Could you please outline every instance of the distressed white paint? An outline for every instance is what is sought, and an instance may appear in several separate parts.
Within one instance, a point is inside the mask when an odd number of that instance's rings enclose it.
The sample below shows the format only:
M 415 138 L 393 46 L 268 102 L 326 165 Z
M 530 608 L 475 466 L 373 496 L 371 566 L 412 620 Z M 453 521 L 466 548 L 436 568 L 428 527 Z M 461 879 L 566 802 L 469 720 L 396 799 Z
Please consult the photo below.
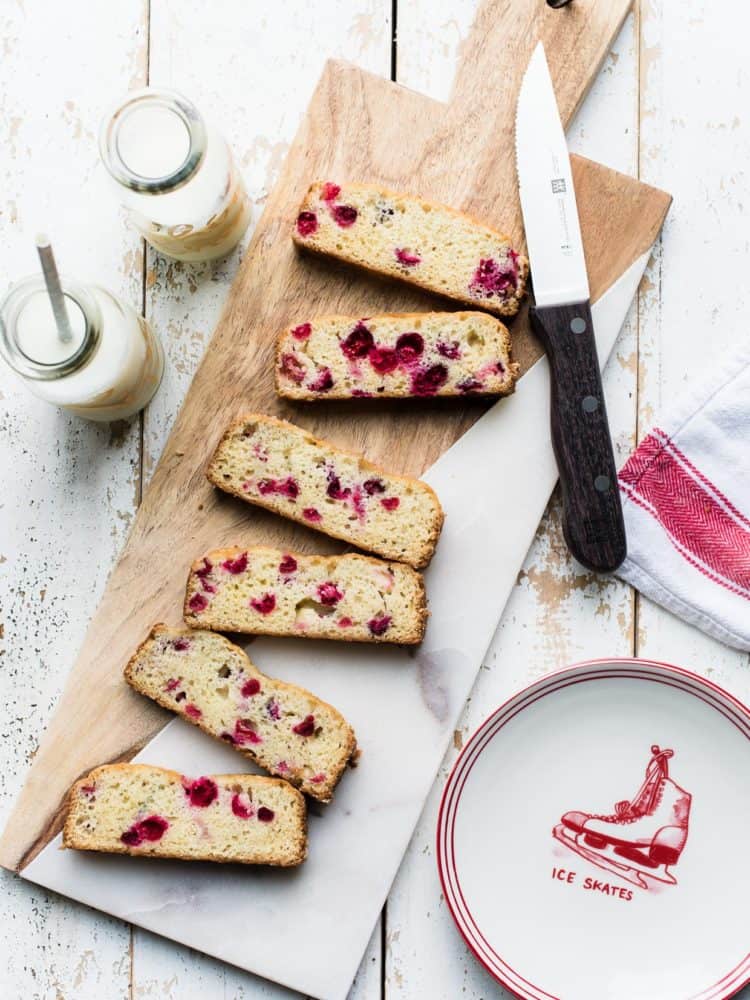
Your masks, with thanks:
M 742 97 L 750 84 L 742 47 L 750 17 L 734 0 L 681 4 L 644 0 L 641 20 L 630 18 L 569 136 L 574 149 L 674 192 L 676 199 L 636 312 L 623 332 L 605 380 L 610 417 L 620 459 L 628 453 L 637 429 L 642 437 L 663 403 L 693 376 L 707 342 L 719 350 L 740 326 L 748 300 L 743 196 L 750 141 Z M 4 704 L 2 809 L 6 815 L 133 513 L 140 485 L 139 422 L 111 431 L 66 418 L 38 403 L 3 369 L 0 373 L 0 431 L 5 469 L 0 536 L 4 638 L 0 689 Z M 0 262 L 4 275 L 18 275 L 34 267 L 31 239 L 41 221 L 52 234 L 65 269 L 107 284 L 137 303 L 141 295 L 139 242 L 123 223 L 97 172 L 94 136 L 102 102 L 145 80 L 146 0 L 94 5 L 80 1 L 7 0 L 0 11 Z M 326 55 L 339 55 L 387 76 L 390 54 L 390 0 L 297 0 L 275 5 L 228 0 L 209 9 L 197 0 L 151 0 L 151 80 L 182 88 L 215 117 L 238 154 L 258 215 Z M 556 665 L 591 655 L 637 652 L 678 662 L 711 676 L 746 700 L 750 695 L 747 658 L 705 638 L 644 600 L 637 600 L 637 634 L 634 638 L 633 596 L 622 583 L 595 581 L 573 567 L 565 552 L 554 503 L 540 529 L 462 722 L 460 742 L 507 693 Z M 5 876 L 2 912 L 8 944 L 0 970 L 0 995 L 86 1000 L 96 997 L 282 997 L 284 991 L 142 932 L 135 934 L 131 994 L 128 928 Z M 386 995 L 391 998 L 504 996 L 464 949 L 440 899 L 433 850 L 438 781 L 388 904 Z M 213 267 L 186 269 L 148 255 L 147 312 L 165 341 L 169 359 L 164 385 L 144 420 L 144 474 L 152 469 L 220 310 L 237 263 L 238 254 Z M 448 97 L 458 45 L 471 21 L 476 0 L 400 0 L 399 11 L 399 81 L 438 98 Z M 378 929 L 352 995 L 369 1000 L 381 994 Z
M 3 365 L 0 371 L 0 438 L 3 472 L 0 524 L 0 565 L 3 628 L 0 691 L 2 706 L 2 823 L 15 798 L 115 557 L 123 542 L 136 506 L 139 484 L 139 421 L 103 427 L 85 423 L 36 400 Z M 62 271 L 102 283 L 140 307 L 141 296 L 140 241 L 123 229 L 118 209 L 102 182 L 95 140 L 103 93 L 141 84 L 145 78 L 146 28 L 144 0 L 121 0 L 116 4 L 30 2 L 0 4 L 0 272 L 3 284 L 36 269 L 34 234 L 42 227 L 51 235 Z M 118 1000 L 129 995 L 129 928 L 2 873 L 1 916 L 5 946 L 0 968 L 0 996 Z
M 691 4 L 680 13 L 671 4 L 647 1 L 642 10 L 640 171 L 644 181 L 668 185 L 676 197 L 642 292 L 640 315 L 641 342 L 638 435 L 642 438 L 655 422 L 663 405 L 701 379 L 701 358 L 708 351 L 713 356 L 747 333 L 750 291 L 747 279 L 748 229 L 746 211 L 747 165 L 750 161 L 750 119 L 745 98 L 750 82 L 743 41 L 750 30 L 750 9 L 727 0 Z M 644 599 L 640 599 L 638 613 L 638 653 L 677 663 L 713 679 L 743 700 L 750 702 L 750 657 L 714 641 Z

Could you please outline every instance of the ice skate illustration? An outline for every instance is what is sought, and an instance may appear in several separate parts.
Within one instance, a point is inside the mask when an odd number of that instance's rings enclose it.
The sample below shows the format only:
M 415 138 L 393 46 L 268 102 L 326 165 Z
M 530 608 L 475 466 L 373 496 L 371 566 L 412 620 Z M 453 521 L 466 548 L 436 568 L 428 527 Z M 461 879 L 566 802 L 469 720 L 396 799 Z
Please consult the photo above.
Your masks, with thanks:
M 574 811 L 566 812 L 552 833 L 555 838 L 593 864 L 643 888 L 649 889 L 648 879 L 654 879 L 662 883 L 677 884 L 670 867 L 676 865 L 687 840 L 691 795 L 675 783 L 669 776 L 668 760 L 674 756 L 673 750 L 654 745 L 650 748 L 652 756 L 646 769 L 645 780 L 633 799 L 616 803 L 614 814 L 604 815 Z

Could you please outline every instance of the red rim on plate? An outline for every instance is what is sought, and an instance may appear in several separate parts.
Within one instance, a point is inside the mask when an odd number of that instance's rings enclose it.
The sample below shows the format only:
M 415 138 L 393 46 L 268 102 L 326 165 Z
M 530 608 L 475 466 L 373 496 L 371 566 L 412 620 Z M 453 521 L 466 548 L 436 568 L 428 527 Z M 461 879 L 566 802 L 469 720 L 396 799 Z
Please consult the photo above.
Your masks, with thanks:
M 496 755 L 504 753 L 499 743 L 492 750 L 492 742 L 513 719 L 517 725 L 502 734 L 517 732 L 523 712 L 551 709 L 555 701 L 541 702 L 562 691 L 568 699 L 585 685 L 604 680 L 649 682 L 656 698 L 688 696 L 706 707 L 694 706 L 727 733 L 750 740 L 750 709 L 719 686 L 686 670 L 656 661 L 635 659 L 590 660 L 549 674 L 509 699 L 487 718 L 465 745 L 452 770 L 442 796 L 437 825 L 437 863 L 444 896 L 459 931 L 481 965 L 506 988 L 523 1000 L 562 1000 L 554 990 L 554 963 L 536 971 L 528 961 L 517 969 L 501 953 L 505 944 L 498 939 L 498 924 L 488 930 L 487 906 L 495 907 L 493 893 L 497 893 L 498 905 L 512 907 L 514 900 L 502 902 L 502 892 L 489 885 L 496 827 L 488 827 L 484 813 L 476 824 L 470 822 L 479 802 L 494 793 L 482 775 L 498 772 Z M 674 870 L 682 876 L 678 863 L 688 838 L 689 821 L 707 823 L 697 806 L 708 812 L 706 794 L 701 801 L 699 777 L 692 775 L 699 787 L 688 792 L 674 781 L 689 782 L 671 759 L 676 753 L 653 744 L 644 782 L 632 802 L 618 802 L 612 815 L 576 812 L 558 812 L 544 832 L 554 849 L 574 860 L 581 873 L 608 879 L 607 885 L 624 900 L 635 900 L 638 924 L 652 920 L 655 943 L 664 932 L 664 902 L 677 886 Z M 638 1000 L 642 997 L 665 996 L 679 1000 L 727 1000 L 750 981 L 750 951 L 738 961 L 721 966 L 723 974 L 716 977 L 717 959 L 706 960 L 714 983 L 684 992 L 683 981 L 653 993 L 653 984 L 639 993 L 636 978 L 626 987 L 602 982 L 612 1000 Z M 461 879 L 479 853 L 490 859 L 487 893 L 470 876 L 468 889 Z M 554 934 L 546 941 L 543 929 L 534 942 L 547 963 L 555 947 Z M 705 903 L 712 904 L 712 921 L 721 920 L 723 907 L 717 907 L 718 893 Z M 473 770 L 486 753 L 487 757 L 473 777 L 478 789 L 465 796 Z M 701 865 L 700 846 L 691 846 L 692 871 Z M 580 901 L 572 891 L 567 899 L 577 907 L 570 919 L 580 918 Z M 638 834 L 650 830 L 644 846 L 634 847 Z M 462 810 L 466 821 L 463 828 L 479 832 L 456 835 L 461 822 Z M 697 884 L 707 868 L 704 864 L 692 880 Z M 540 878 L 535 891 L 550 894 Z M 462 856 L 460 839 L 469 836 Z M 556 895 L 553 903 L 559 907 L 564 896 Z M 595 916 L 600 922 L 607 911 L 603 909 Z M 697 750 L 702 750 L 701 740 L 694 740 Z M 637 965 L 637 956 L 630 955 L 630 963 Z M 671 776 L 668 768 L 674 763 L 676 772 Z M 545 989 L 531 978 L 546 982 Z M 654 900 L 650 909 L 642 901 Z M 586 801 L 584 788 L 579 801 Z M 594 688 L 585 688 L 589 697 Z M 567 986 L 564 1000 L 571 994 Z M 682 753 L 683 763 L 690 754 Z

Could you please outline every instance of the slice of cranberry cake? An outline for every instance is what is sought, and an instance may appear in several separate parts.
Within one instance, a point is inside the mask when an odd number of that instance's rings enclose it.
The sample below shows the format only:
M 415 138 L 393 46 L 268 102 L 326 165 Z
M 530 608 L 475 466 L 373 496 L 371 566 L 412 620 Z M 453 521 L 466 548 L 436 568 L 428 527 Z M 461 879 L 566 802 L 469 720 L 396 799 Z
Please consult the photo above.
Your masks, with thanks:
M 451 208 L 373 185 L 354 183 L 342 185 L 328 181 L 313 183 L 301 206 L 294 225 L 293 238 L 298 245 L 413 284 L 469 305 L 475 305 L 502 316 L 515 316 L 524 297 L 528 270 L 528 260 L 514 250 L 508 237 Z
M 136 690 L 217 738 L 221 739 L 266 770 L 287 781 L 321 802 L 329 802 L 341 776 L 357 749 L 353 730 L 337 710 L 303 688 L 264 676 L 240 648 L 214 632 L 181 630 L 157 624 L 125 667 L 125 679 Z
M 305 555 L 262 546 L 245 548 L 237 547 L 211 551 L 193 563 L 187 584 L 184 615 L 188 625 L 232 632 L 369 642 L 417 644 L 424 638 L 427 615 L 424 583 L 420 574 L 408 565 L 355 554 L 333 556 Z
M 510 338 L 507 328 L 498 320 L 482 312 L 390 314 L 363 318 L 344 316 L 325 316 L 294 325 L 283 333 L 278 340 L 276 363 L 276 388 L 280 396 L 292 399 L 386 398 L 483 395 L 507 395 L 513 392 L 519 367 L 510 360 Z
M 138 856 L 282 866 L 295 866 L 305 860 L 307 846 L 306 809 L 303 795 L 285 781 L 249 774 L 188 777 L 172 770 L 141 764 L 116 764 L 97 767 L 70 790 L 62 843 L 66 848 Z
M 419 569 L 429 564 L 442 527 L 443 511 L 433 489 L 422 481 L 390 474 L 361 457 L 315 437 L 293 424 L 260 414 L 244 414 L 228 427 L 209 464 L 206 475 L 215 486 L 244 500 L 389 559 L 405 562 Z

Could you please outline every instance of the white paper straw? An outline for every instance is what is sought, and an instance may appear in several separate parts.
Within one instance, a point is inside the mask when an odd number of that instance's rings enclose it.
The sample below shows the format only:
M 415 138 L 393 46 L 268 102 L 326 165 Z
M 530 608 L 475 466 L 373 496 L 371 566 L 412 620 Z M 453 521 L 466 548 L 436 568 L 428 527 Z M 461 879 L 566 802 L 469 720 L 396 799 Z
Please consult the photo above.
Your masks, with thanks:
M 36 245 L 47 290 L 50 300 L 56 324 L 59 338 L 64 343 L 70 342 L 73 338 L 65 303 L 65 297 L 61 285 L 53 253 L 49 239 L 45 234 L 39 234 L 36 238 Z

